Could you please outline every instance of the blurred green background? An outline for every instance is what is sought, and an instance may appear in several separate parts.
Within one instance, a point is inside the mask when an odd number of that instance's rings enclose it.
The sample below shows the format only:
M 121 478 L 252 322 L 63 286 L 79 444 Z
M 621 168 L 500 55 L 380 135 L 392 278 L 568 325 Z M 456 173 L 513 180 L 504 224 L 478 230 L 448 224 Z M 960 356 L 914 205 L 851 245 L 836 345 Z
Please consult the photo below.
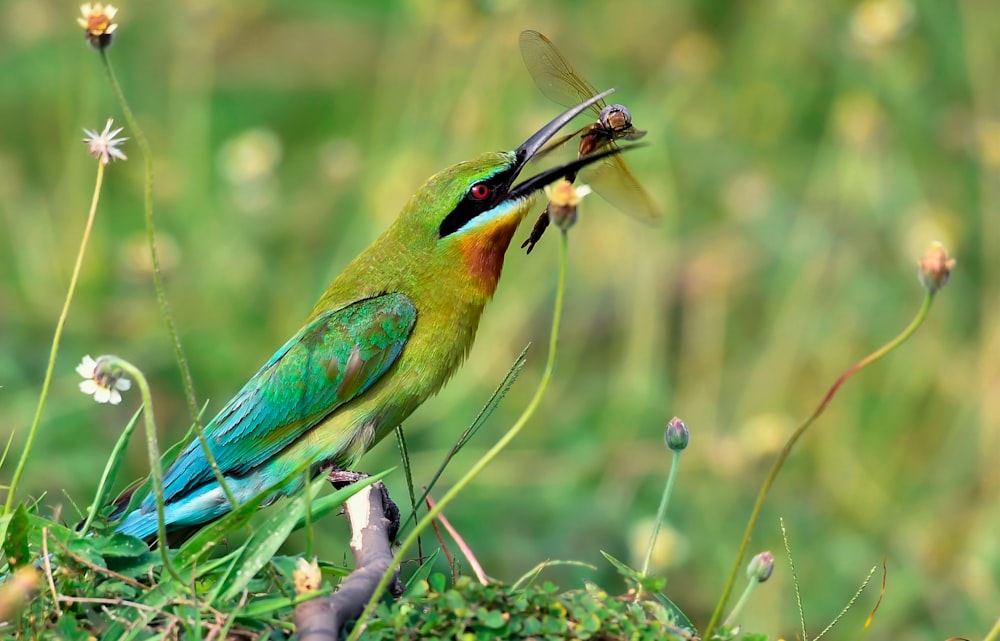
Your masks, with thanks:
M 562 109 L 542 97 L 523 67 L 516 44 L 522 28 L 540 29 L 598 87 L 616 86 L 651 144 L 627 159 L 668 215 L 656 230 L 634 223 L 595 197 L 586 200 L 571 238 L 572 263 L 556 380 L 531 425 L 446 513 L 491 575 L 510 582 L 544 559 L 581 559 L 600 569 L 558 568 L 546 575 L 568 589 L 588 577 L 614 590 L 623 587 L 599 550 L 639 564 L 669 461 L 661 433 L 671 414 L 683 417 L 693 433 L 656 561 L 676 602 L 703 626 L 720 590 L 760 482 L 785 437 L 843 369 L 896 334 L 913 316 L 922 296 L 914 263 L 931 240 L 942 240 L 959 260 L 958 270 L 914 340 L 849 383 L 792 457 L 767 503 L 750 550 L 773 549 L 780 562 L 771 581 L 758 592 L 745 619 L 747 628 L 794 639 L 799 619 L 777 519 L 787 524 L 809 629 L 814 635 L 843 607 L 871 567 L 887 562 L 889 586 L 868 639 L 982 638 L 1000 605 L 1000 325 L 997 321 L 1000 266 L 1000 40 L 1000 14 L 989 1 L 871 0 L 859 3 L 787 0 L 643 2 L 377 2 L 189 0 L 175 3 L 122 3 L 111 58 L 154 149 L 159 240 L 166 283 L 201 402 L 209 399 L 211 416 L 298 326 L 330 279 L 392 220 L 410 194 L 434 171 L 486 150 L 510 148 Z M 76 25 L 77 5 L 49 0 L 4 0 L 0 15 L 0 430 L 15 432 L 13 453 L 19 453 L 36 404 L 53 332 L 80 239 L 95 173 L 80 131 L 122 119 L 99 64 Z M 140 400 L 130 392 L 119 407 L 98 406 L 78 392 L 74 367 L 84 354 L 116 353 L 139 365 L 151 380 L 163 444 L 180 439 L 188 425 L 179 376 L 153 294 L 143 233 L 141 157 L 129 140 L 129 161 L 109 166 L 96 223 L 35 450 L 21 489 L 75 520 L 72 502 L 87 506 L 112 444 Z M 526 369 L 494 417 L 448 471 L 438 494 L 500 436 L 530 397 L 542 369 L 554 291 L 557 245 L 547 236 L 531 256 L 511 250 L 503 279 L 464 370 L 406 423 L 417 482 L 425 481 L 526 343 L 534 343 Z M 336 562 L 346 555 L 347 524 L 333 516 L 319 526 L 320 554 Z M 832 636 L 854 638 L 874 603 L 878 578 Z M 399 463 L 392 437 L 367 455 L 362 467 L 374 472 Z M 145 447 L 138 437 L 130 445 L 128 479 L 146 473 Z M 404 503 L 403 475 L 395 474 L 389 489 Z M 6 461 L 0 479 L 8 483 L 14 462 Z

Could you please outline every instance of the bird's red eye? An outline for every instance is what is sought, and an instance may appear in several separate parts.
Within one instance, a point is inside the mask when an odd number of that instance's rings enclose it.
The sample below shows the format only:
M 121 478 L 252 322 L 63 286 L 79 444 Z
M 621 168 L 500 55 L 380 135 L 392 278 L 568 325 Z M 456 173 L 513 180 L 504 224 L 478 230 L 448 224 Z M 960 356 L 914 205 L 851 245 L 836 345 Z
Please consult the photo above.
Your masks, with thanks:
M 475 200 L 485 200 L 490 194 L 490 187 L 484 183 L 478 183 L 473 185 L 469 191 L 469 196 Z

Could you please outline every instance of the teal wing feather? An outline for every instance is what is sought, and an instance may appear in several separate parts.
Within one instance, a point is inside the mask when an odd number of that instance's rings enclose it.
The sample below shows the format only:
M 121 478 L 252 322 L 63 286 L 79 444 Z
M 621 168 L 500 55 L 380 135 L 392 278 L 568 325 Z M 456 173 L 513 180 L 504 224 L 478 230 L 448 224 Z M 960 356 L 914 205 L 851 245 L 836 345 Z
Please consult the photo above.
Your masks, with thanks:
M 281 347 L 205 428 L 206 438 L 223 474 L 242 474 L 256 467 L 293 442 L 343 404 L 363 393 L 387 371 L 399 356 L 416 321 L 417 312 L 411 300 L 404 294 L 390 293 L 356 302 L 318 316 Z M 214 476 L 198 440 L 188 445 L 164 476 L 164 494 L 166 502 L 208 481 Z

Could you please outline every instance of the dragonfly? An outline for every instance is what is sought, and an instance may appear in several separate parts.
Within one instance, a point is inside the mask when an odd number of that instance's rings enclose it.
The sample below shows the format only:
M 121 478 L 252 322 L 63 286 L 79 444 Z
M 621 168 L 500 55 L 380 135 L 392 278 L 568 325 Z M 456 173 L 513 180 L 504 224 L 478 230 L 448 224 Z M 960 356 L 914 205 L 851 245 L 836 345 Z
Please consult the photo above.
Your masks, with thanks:
M 562 106 L 573 106 L 600 93 L 577 72 L 547 36 L 533 30 L 525 30 L 520 35 L 520 49 L 523 61 L 534 82 L 545 96 Z M 592 189 L 611 204 L 625 213 L 645 222 L 654 222 L 662 216 L 659 209 L 618 153 L 588 167 L 585 177 Z M 641 138 L 648 132 L 634 128 L 629 109 L 621 104 L 608 104 L 601 99 L 589 109 L 597 116 L 597 121 L 571 133 L 551 141 L 542 152 L 552 151 L 579 136 L 578 156 L 584 156 L 607 147 L 618 147 L 616 141 L 622 140 L 633 141 Z M 550 223 L 547 205 L 522 246 L 530 254 Z M 565 177 L 572 183 L 578 177 L 573 173 Z

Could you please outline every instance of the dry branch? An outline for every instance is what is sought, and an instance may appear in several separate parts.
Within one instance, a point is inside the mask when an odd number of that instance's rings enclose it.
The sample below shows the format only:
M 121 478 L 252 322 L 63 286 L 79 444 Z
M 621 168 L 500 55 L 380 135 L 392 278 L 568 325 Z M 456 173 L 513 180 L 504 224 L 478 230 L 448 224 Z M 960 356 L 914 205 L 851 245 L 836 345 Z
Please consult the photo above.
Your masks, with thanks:
M 346 501 L 345 510 L 351 525 L 352 535 L 350 544 L 355 558 L 356 569 L 343 580 L 334 594 L 300 603 L 295 608 L 294 619 L 300 641 L 337 641 L 342 626 L 360 616 L 384 573 L 389 570 L 393 556 L 391 548 L 399 523 L 398 507 L 392 502 L 384 485 L 378 482 L 362 490 Z M 318 589 L 320 582 L 318 567 L 302 562 L 296 572 L 296 592 L 301 593 Z M 336 488 L 357 480 L 360 476 L 335 470 L 330 475 L 331 482 Z M 401 593 L 402 587 L 394 577 L 394 594 Z

